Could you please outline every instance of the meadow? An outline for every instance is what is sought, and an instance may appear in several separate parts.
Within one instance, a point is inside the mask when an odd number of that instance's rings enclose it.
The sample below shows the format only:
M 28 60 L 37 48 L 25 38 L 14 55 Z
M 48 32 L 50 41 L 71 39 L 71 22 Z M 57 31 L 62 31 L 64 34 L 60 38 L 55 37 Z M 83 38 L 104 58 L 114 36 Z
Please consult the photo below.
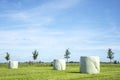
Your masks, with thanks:
M 108 64 L 102 63 L 101 66 L 101 70 L 100 74 L 81 74 L 79 69 L 79 63 L 71 63 L 67 64 L 66 70 L 65 71 L 61 71 L 53 70 L 53 68 L 50 63 L 45 63 L 47 64 L 43 63 L 35 64 L 21 63 L 19 64 L 19 68 L 17 69 L 8 69 L 8 68 L 7 64 L 0 63 L 0 80 L 120 80 L 120 64 Z

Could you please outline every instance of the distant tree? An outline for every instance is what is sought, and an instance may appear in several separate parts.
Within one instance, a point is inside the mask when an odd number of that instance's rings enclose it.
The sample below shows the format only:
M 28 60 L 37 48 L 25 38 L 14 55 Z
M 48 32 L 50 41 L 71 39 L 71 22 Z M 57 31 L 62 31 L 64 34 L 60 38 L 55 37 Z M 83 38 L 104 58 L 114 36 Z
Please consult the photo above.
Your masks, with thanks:
M 108 58 L 110 59 L 110 63 L 111 63 L 113 58 L 114 58 L 114 54 L 110 48 L 109 47 L 107 54 L 108 54 L 107 57 Z
M 38 56 L 38 51 L 36 49 L 33 53 L 32 51 L 33 57 L 33 59 L 36 60 Z
M 8 62 L 10 59 L 10 55 L 7 51 L 6 54 L 5 58 Z
M 118 64 L 120 62 L 116 60 L 115 59 L 114 64 Z
M 67 64 L 68 62 L 69 57 L 70 59 L 70 54 L 72 53 L 69 52 L 69 48 L 67 49 L 66 49 L 64 57 L 65 58 L 67 59 Z

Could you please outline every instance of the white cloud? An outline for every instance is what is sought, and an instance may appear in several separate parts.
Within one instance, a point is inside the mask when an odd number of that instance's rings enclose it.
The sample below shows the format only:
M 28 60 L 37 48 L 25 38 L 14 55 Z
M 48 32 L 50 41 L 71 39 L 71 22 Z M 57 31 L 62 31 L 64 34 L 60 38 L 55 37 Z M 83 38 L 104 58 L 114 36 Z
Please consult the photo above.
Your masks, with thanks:
M 28 14 L 22 13 L 15 13 L 14 15 L 14 13 L 10 15 L 11 18 L 18 19 L 25 21 L 30 19 L 30 16 Z
M 25 22 L 29 22 L 30 24 L 30 22 L 34 24 L 35 23 L 40 23 L 38 22 L 46 24 L 46 22 L 48 22 L 52 21 L 54 17 L 56 14 L 57 13 L 61 12 L 61 10 L 67 9 L 72 7 L 76 5 L 77 3 L 78 5 L 79 0 L 65 0 L 57 1 L 58 0 L 53 1 L 55 0 L 51 1 L 47 3 L 43 3 L 42 5 L 35 7 L 31 9 L 20 11 L 22 10 L 18 11 L 16 10 L 8 11 L 8 10 L 3 13 L 0 14 L 1 15 L 0 17 L 5 18 L 7 18 L 11 20 L 11 19 L 15 20 L 19 20 Z M 22 3 L 19 2 L 17 3 L 14 4 L 21 4 L 22 6 Z
M 48 3 L 43 4 L 41 7 L 43 9 L 48 9 L 49 11 L 49 9 L 53 11 L 54 10 L 62 10 L 60 9 L 64 10 L 62 9 L 67 9 L 72 7 L 79 3 L 81 1 L 79 0 L 59 0 L 61 1 L 56 0 L 54 1 L 52 1 Z
M 39 47 L 44 48 L 55 44 L 57 40 L 56 41 L 55 37 L 52 36 L 55 35 L 61 35 L 61 32 L 54 32 L 56 33 L 46 30 L 48 31 L 44 30 L 33 30 L 29 29 L 31 30 L 18 30 L 8 31 L 4 31 L 0 32 L 0 34 L 3 34 L 1 35 L 0 36 L 1 40 L 0 41 L 1 45 L 0 46 L 2 48 L 9 49 L 7 48 L 22 49 L 28 48 L 27 49 L 35 48 Z
M 1 43 L 0 48 L 9 49 L 9 48 L 20 49 L 32 49 L 36 48 L 57 50 L 60 49 L 72 48 L 80 50 L 89 50 L 104 49 L 111 48 L 116 49 L 114 48 L 119 49 L 119 45 L 120 43 L 117 41 L 113 42 L 111 41 L 107 41 L 110 40 L 104 37 L 105 36 L 109 36 L 109 31 L 107 32 L 103 32 L 91 30 L 90 29 L 86 30 L 82 29 L 66 30 L 56 30 L 58 29 L 54 30 L 49 28 L 37 27 L 35 29 L 33 24 L 30 28 L 19 30 L 2 31 L 0 33 L 1 34 L 0 37 L 1 38 L 0 43 Z M 53 45 L 56 48 L 52 48 Z M 112 37 L 113 36 L 109 37 L 112 38 Z M 95 33 L 97 32 L 97 34 Z M 105 40 L 106 39 L 108 40 Z

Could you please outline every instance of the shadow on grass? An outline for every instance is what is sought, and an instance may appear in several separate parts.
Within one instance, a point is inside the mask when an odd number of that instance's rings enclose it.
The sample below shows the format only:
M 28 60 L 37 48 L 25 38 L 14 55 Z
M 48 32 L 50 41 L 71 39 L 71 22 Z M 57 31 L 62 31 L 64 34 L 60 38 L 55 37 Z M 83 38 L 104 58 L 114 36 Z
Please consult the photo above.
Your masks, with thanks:
M 75 71 L 73 72 L 67 72 L 70 73 L 79 73 L 80 75 L 80 72 Z

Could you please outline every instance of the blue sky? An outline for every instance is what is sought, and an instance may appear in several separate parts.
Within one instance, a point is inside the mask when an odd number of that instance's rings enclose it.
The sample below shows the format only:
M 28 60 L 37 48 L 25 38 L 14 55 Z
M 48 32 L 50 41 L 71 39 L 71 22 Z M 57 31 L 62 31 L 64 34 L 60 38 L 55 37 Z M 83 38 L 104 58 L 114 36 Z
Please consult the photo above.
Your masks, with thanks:
M 107 52 L 108 48 L 111 48 L 115 54 L 114 56 L 115 56 L 114 60 L 120 60 L 120 8 L 120 0 L 0 0 L 0 53 L 1 59 L 0 57 L 0 62 L 4 62 L 6 61 L 4 58 L 6 54 L 6 52 L 9 52 L 11 56 L 11 60 L 24 61 L 32 61 L 32 53 L 36 48 L 39 52 L 39 56 L 37 60 L 38 61 L 52 61 L 53 59 L 60 58 L 64 58 L 65 51 L 68 47 L 72 55 L 71 56 L 70 61 L 79 61 L 80 56 L 100 56 L 101 61 L 108 61 L 110 60 L 106 58 L 107 56 Z

